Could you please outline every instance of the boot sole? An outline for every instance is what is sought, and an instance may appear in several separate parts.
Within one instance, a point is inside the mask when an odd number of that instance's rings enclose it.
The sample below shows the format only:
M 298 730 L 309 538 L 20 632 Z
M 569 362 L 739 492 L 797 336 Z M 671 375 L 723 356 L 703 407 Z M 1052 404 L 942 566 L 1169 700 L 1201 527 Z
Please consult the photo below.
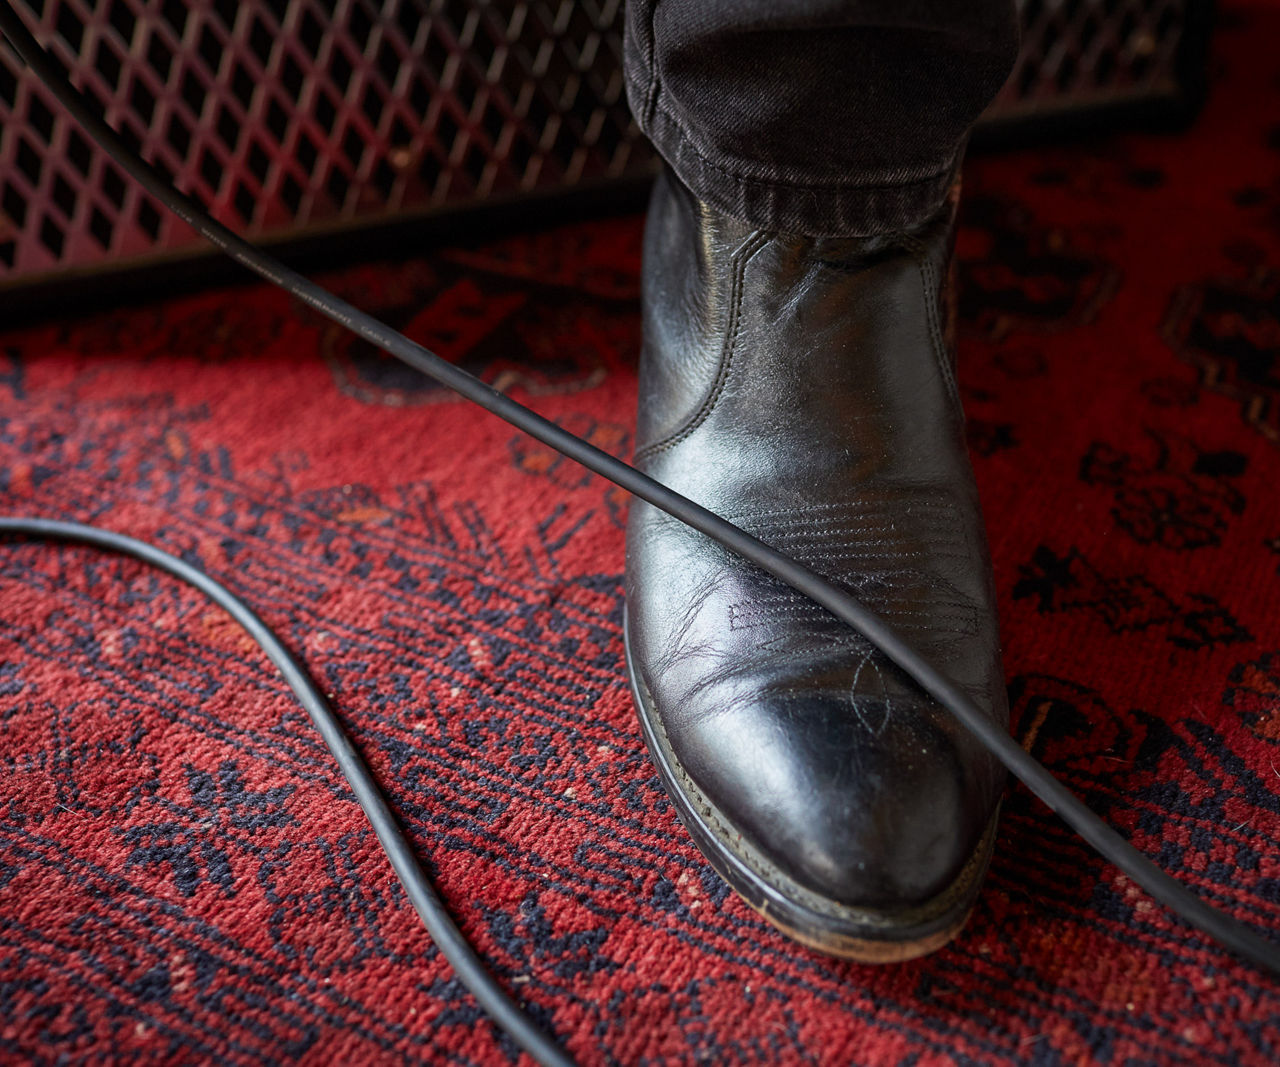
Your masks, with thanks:
M 745 903 L 788 937 L 823 954 L 864 963 L 895 963 L 917 958 L 942 948 L 963 929 L 977 897 L 993 850 L 999 808 L 992 816 L 979 843 L 953 883 L 927 902 L 894 910 L 853 907 L 830 900 L 796 882 L 740 835 L 682 770 L 653 707 L 653 697 L 633 663 L 627 616 L 624 608 L 624 645 L 628 675 L 642 731 L 663 785 L 680 820 L 711 865 Z

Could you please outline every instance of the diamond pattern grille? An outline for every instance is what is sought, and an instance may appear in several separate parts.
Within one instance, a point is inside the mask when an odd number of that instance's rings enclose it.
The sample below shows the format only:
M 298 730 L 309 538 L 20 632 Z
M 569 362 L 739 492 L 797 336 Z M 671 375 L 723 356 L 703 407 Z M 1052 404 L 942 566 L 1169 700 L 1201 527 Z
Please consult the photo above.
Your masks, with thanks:
M 1191 5 L 1187 0 L 1020 0 L 1023 39 L 1020 56 L 994 107 L 1004 117 L 1041 111 L 1171 91 L 1177 88 L 1177 59 Z
M 621 74 L 621 0 L 271 0 L 191 4 L 178 0 L 16 0 L 19 12 L 128 142 L 223 221 L 253 237 L 271 237 L 366 219 L 384 219 L 488 198 L 643 173 L 654 157 L 627 113 Z M 6 46 L 0 44 L 0 285 L 107 261 L 114 263 L 181 249 L 198 238 L 144 195 L 80 132 Z M 1190 0 L 1023 0 L 1024 52 L 994 108 L 1006 116 L 1153 92 L 1173 84 L 1176 56 Z

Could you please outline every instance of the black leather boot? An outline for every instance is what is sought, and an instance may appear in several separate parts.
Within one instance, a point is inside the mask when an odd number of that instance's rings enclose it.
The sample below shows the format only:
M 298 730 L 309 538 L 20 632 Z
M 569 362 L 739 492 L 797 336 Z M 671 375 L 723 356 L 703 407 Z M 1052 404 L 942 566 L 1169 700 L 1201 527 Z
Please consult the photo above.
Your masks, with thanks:
M 842 584 L 892 623 L 1003 725 L 1007 715 L 988 551 L 962 427 L 944 312 L 953 208 L 915 232 L 877 239 L 816 239 L 770 234 L 712 212 L 669 176 L 660 179 L 651 201 L 644 254 L 644 329 L 636 460 L 641 469 Z M 957 934 L 973 904 L 990 855 L 1004 771 L 953 719 L 853 631 L 780 583 L 640 500 L 630 512 L 626 572 L 628 662 L 642 727 L 666 788 L 697 844 L 732 887 L 782 931 L 823 952 L 865 961 L 903 960 L 935 949 Z

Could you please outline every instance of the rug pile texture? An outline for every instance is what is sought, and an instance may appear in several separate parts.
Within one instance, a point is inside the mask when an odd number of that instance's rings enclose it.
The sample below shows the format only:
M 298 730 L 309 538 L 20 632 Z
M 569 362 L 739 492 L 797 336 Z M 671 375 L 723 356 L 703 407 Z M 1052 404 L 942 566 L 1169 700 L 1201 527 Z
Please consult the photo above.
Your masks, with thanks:
M 625 495 L 392 362 L 268 287 L 249 285 L 0 334 L 0 512 L 83 520 L 150 539 L 226 582 L 278 629 L 324 687 L 389 793 L 458 920 L 503 981 L 573 1056 L 587 1063 L 1127 1064 L 1280 1062 L 1280 985 L 1180 925 L 1018 788 L 1010 788 L 988 884 L 964 934 L 932 958 L 879 968 L 828 960 L 787 942 L 728 892 L 686 838 L 644 752 L 624 675 L 620 630 Z M 1280 8 L 1239 4 L 1221 14 L 1208 107 L 1190 131 L 975 158 L 966 169 L 957 294 L 961 384 L 997 574 L 1006 670 L 1018 737 L 1097 811 L 1197 892 L 1259 930 L 1280 932 L 1280 71 Z M 517 1060 L 427 940 L 327 753 L 269 663 L 219 609 L 142 565 L 78 547 L 0 543 L 0 1060 L 42 1063 L 503 1063 Z M 619 457 L 632 449 L 642 218 L 597 221 L 348 270 L 323 279 L 347 297 Z

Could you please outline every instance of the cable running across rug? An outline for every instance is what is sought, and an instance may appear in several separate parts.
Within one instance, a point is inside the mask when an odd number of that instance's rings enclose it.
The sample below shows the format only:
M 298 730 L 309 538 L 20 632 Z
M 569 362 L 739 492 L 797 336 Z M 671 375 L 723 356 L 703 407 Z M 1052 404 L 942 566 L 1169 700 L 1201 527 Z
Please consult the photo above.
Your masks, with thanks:
M 1010 791 L 989 884 L 965 934 L 939 955 L 879 969 L 823 959 L 781 939 L 722 886 L 678 826 L 642 747 L 621 665 L 622 496 L 263 286 L 211 293 L 0 335 L 0 511 L 81 520 L 141 535 L 226 582 L 278 630 L 325 688 L 434 867 L 441 893 L 499 975 L 574 1056 L 586 1062 L 1273 1063 L 1280 1057 L 1280 988 L 1170 919 L 1020 789 Z M 1242 5 L 1223 14 L 1209 107 L 1191 132 L 976 159 L 967 168 L 957 296 L 962 388 L 996 566 L 1006 664 L 1019 738 L 1087 802 L 1200 894 L 1257 927 L 1280 928 L 1280 89 L 1269 53 L 1280 19 L 1272 7 Z M 514 1055 L 429 946 L 328 756 L 266 661 L 227 617 L 166 577 L 81 547 L 0 546 L 0 707 L 5 733 L 0 863 L 0 1056 L 34 1061 L 503 1062 Z M 640 218 L 595 222 L 328 276 L 340 294 L 620 456 L 632 447 Z

